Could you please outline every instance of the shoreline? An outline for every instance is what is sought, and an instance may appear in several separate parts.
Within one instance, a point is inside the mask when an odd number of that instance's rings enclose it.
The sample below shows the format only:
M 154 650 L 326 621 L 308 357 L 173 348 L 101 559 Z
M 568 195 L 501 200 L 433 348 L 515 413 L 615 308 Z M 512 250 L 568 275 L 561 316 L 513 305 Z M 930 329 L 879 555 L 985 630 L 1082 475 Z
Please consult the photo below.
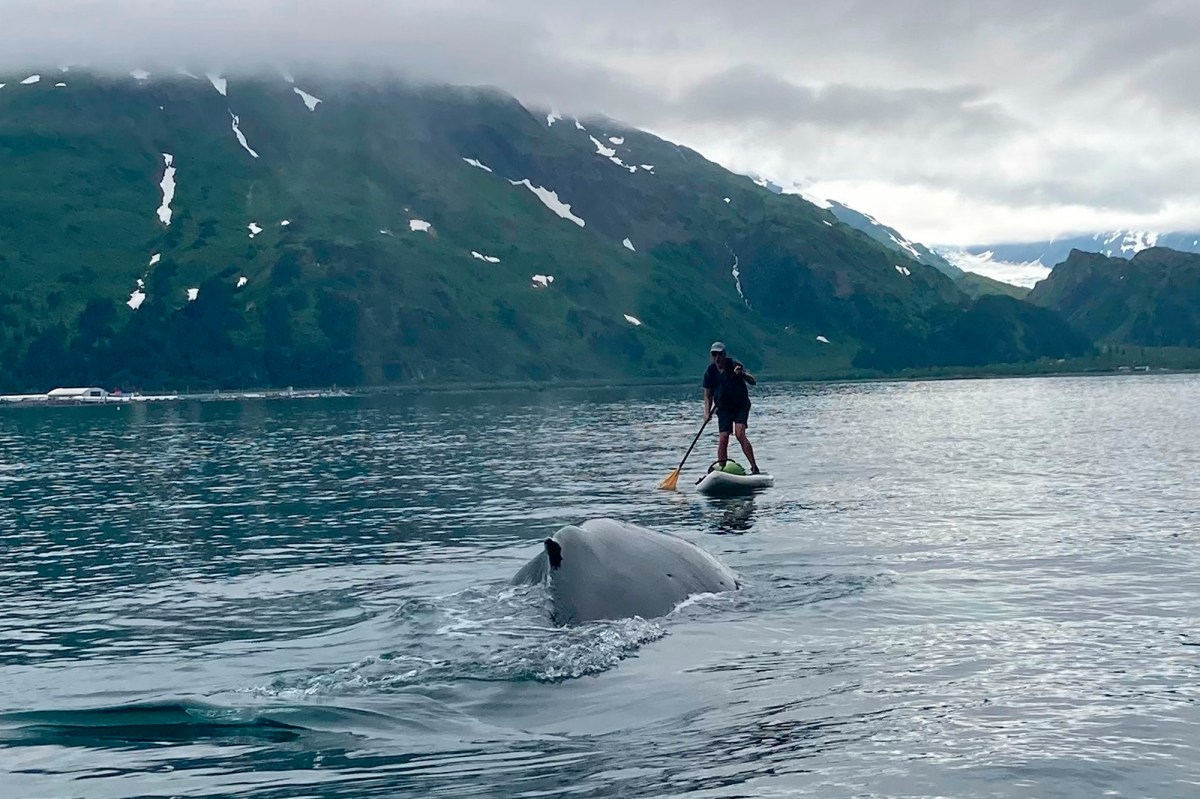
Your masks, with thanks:
M 378 396 L 396 396 L 499 393 L 505 392 L 532 393 L 618 389 L 642 389 L 684 387 L 700 384 L 698 377 L 643 378 L 555 380 L 545 381 L 496 381 L 428 383 L 343 387 L 276 388 L 123 394 L 101 398 L 54 399 L 44 395 L 0 395 L 0 408 L 104 406 L 116 405 L 263 400 L 358 398 Z M 1042 378 L 1173 375 L 1198 374 L 1200 368 L 1143 367 L 1130 367 L 1046 370 L 1026 369 L 1003 370 L 982 368 L 977 371 L 949 371 L 943 374 L 931 374 L 924 370 L 918 373 L 898 373 L 886 375 L 837 375 L 801 376 L 785 373 L 759 372 L 759 382 L 787 385 L 816 385 Z

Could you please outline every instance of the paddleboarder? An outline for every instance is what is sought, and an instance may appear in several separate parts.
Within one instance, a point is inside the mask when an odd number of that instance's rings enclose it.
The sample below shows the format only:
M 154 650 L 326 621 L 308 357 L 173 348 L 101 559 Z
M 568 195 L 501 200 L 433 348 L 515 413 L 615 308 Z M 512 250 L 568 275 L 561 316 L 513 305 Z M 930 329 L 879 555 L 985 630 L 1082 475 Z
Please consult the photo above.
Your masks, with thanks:
M 728 455 L 728 442 L 731 432 L 738 441 L 750 464 L 752 474 L 759 474 L 752 446 L 746 434 L 749 413 L 751 408 L 748 386 L 756 385 L 756 378 L 744 369 L 744 365 L 728 356 L 725 345 L 717 340 L 710 348 L 711 361 L 705 373 L 703 381 L 704 395 L 704 422 L 708 422 L 715 408 L 719 433 L 717 459 L 720 468 L 724 468 Z

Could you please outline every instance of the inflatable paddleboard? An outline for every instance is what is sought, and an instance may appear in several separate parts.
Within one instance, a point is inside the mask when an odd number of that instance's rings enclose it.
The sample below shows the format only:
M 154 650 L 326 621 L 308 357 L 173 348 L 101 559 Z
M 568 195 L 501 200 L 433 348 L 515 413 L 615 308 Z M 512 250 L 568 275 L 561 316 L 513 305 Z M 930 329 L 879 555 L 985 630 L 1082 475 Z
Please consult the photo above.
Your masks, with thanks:
M 773 486 L 775 481 L 772 475 L 763 473 L 755 475 L 751 474 L 739 475 L 716 470 L 708 472 L 697 484 L 696 490 L 700 493 L 712 496 L 725 496 L 746 494 Z

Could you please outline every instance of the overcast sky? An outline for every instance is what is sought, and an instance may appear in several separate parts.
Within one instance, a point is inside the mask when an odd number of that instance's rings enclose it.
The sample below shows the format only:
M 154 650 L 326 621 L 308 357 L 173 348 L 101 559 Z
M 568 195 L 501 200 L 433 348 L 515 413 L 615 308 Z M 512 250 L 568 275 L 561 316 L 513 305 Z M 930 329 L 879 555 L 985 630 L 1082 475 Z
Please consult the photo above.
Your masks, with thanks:
M 759 172 L 779 182 L 811 182 L 809 191 L 847 203 L 929 244 L 964 244 L 1033 239 L 1131 226 L 1162 231 L 1200 228 L 1200 5 L 1190 0 L 992 0 L 979 4 L 953 0 L 610 0 L 604 3 L 531 0 L 93 0 L 5 0 L 0 6 L 0 68 L 76 62 L 123 69 L 164 67 L 184 60 L 232 72 L 275 63 L 355 69 L 381 65 L 451 82 L 499 85 L 529 104 L 551 105 L 565 114 L 600 112 L 692 147 L 734 170 Z

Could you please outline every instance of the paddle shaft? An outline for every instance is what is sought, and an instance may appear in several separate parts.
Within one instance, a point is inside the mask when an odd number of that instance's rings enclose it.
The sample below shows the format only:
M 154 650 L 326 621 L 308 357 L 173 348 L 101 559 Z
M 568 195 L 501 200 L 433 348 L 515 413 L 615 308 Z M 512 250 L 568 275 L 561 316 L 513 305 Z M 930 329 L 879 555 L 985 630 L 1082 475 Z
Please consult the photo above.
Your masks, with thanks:
M 681 472 L 683 466 L 699 439 L 709 420 L 710 417 L 705 419 L 684 456 L 676 472 Z

